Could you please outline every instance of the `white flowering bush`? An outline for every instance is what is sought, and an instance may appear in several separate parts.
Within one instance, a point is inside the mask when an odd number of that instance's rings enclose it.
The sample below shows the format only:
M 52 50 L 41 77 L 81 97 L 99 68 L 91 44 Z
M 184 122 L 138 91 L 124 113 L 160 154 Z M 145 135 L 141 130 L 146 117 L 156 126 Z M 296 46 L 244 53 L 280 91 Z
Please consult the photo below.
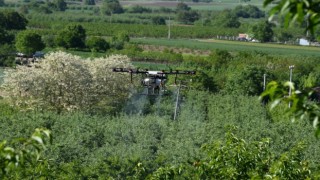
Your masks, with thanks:
M 25 108 L 32 108 L 51 109 L 59 112 L 67 110 L 73 110 L 77 109 L 81 110 L 90 111 L 100 109 L 118 108 L 123 102 L 128 95 L 129 81 L 129 75 L 121 73 L 112 73 L 112 67 L 130 67 L 132 66 L 128 57 L 117 55 L 90 60 L 81 59 L 80 57 L 63 52 L 55 52 L 47 55 L 39 64 L 35 64 L 31 67 L 19 66 L 15 69 L 11 69 L 7 70 L 2 87 L 6 98 L 10 100 L 15 105 Z

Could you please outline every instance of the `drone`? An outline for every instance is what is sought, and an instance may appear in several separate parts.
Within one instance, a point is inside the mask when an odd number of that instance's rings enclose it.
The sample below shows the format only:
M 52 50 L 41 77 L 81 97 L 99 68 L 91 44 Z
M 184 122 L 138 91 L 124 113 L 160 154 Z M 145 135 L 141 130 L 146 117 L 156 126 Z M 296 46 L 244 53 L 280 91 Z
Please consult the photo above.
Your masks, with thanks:
M 147 90 L 147 95 L 161 95 L 161 92 L 165 92 L 165 84 L 167 81 L 167 75 L 175 75 L 175 84 L 177 84 L 177 79 L 178 75 L 195 75 L 197 71 L 183 70 L 171 70 L 167 71 L 163 70 L 159 71 L 151 71 L 147 69 L 141 69 L 121 68 L 113 68 L 112 71 L 115 72 L 125 72 L 130 73 L 131 81 L 132 84 L 133 80 L 133 74 L 142 74 L 143 76 L 141 82 L 142 86 Z

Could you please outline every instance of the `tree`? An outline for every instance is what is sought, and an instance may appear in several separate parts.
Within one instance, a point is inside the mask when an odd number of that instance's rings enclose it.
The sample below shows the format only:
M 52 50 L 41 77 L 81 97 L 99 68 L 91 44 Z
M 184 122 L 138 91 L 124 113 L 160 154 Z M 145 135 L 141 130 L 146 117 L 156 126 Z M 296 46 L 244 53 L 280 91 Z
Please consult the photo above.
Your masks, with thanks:
M 56 44 L 61 47 L 67 48 L 84 48 L 85 46 L 86 32 L 84 28 L 80 25 L 72 25 L 68 26 L 59 32 L 56 38 Z
M 1 28 L 0 29 L 0 44 L 4 44 L 8 43 L 9 44 L 14 40 L 14 36 L 13 35 L 8 33 L 7 31 Z
M 165 18 L 157 16 L 158 17 L 152 17 L 152 23 L 156 25 L 165 25 L 166 23 Z
M 240 72 L 232 74 L 228 81 L 226 83 L 226 92 L 229 94 L 235 93 L 236 94 L 241 94 L 245 95 L 254 96 L 260 95 L 263 91 L 263 78 L 264 74 L 267 74 L 265 68 L 257 67 L 253 66 L 249 66 L 240 71 Z M 268 73 L 268 79 L 272 79 L 272 75 Z
M 297 119 L 306 120 L 310 122 L 315 129 L 315 135 L 319 137 L 320 133 L 320 125 L 319 121 L 320 115 L 320 108 L 319 101 L 320 93 L 319 88 L 307 89 L 301 91 L 295 90 L 294 84 L 291 82 L 287 82 L 283 84 L 273 81 L 268 84 L 266 91 L 261 94 L 260 99 L 264 100 L 267 99 L 271 101 L 270 106 L 271 110 L 272 109 L 282 103 L 290 104 L 290 108 L 286 109 L 288 113 L 293 120 Z M 285 16 L 285 26 L 287 27 L 297 21 L 301 24 L 306 21 L 305 31 L 310 31 L 313 35 L 320 22 L 320 12 L 319 8 L 320 2 L 311 0 L 299 1 L 282 0 L 278 1 L 274 0 L 265 0 L 264 5 L 265 7 L 272 4 L 276 4 L 271 10 L 271 15 L 269 20 L 273 18 L 274 15 L 279 14 Z M 288 89 L 291 89 L 291 94 L 288 95 Z M 315 99 L 312 97 L 314 96 L 318 97 Z
M 150 13 L 153 11 L 149 8 L 147 8 L 139 5 L 135 5 L 135 6 L 129 8 L 128 11 L 130 13 Z
M 177 20 L 183 23 L 188 24 L 195 22 L 195 21 L 199 20 L 200 16 L 196 11 L 179 11 L 177 14 Z
M 260 40 L 258 41 L 263 42 L 268 42 L 272 41 L 273 35 L 273 29 L 272 31 L 273 24 L 272 24 L 267 21 L 263 21 L 253 26 L 251 30 L 254 39 Z
M 118 34 L 112 37 L 112 39 L 111 46 L 116 49 L 119 50 L 123 49 L 123 48 L 125 44 L 126 43 L 130 41 L 130 38 L 127 32 L 119 32 Z
M 17 69 L 9 69 L 5 75 L 3 87 L 8 94 L 5 98 L 14 105 L 23 108 L 36 108 L 53 110 L 59 113 L 67 111 L 79 110 L 90 113 L 99 112 L 109 113 L 117 110 L 121 107 L 128 96 L 129 90 L 129 83 L 118 83 L 121 82 L 130 82 L 129 78 L 129 74 L 124 74 L 120 75 L 112 72 L 112 67 L 120 67 L 131 68 L 132 66 L 129 59 L 125 56 L 120 56 L 114 55 L 109 57 L 86 60 L 76 56 L 62 52 L 55 52 L 45 56 L 43 61 L 39 62 L 38 67 L 34 67 L 18 66 Z
M 124 12 L 124 11 L 121 5 L 118 0 L 104 0 L 103 3 L 103 12 L 108 15 L 115 14 L 120 14 Z
M 63 0 L 54 0 L 54 3 L 56 10 L 61 11 L 65 11 L 67 8 L 67 3 Z
M 104 52 L 110 48 L 110 46 L 107 41 L 102 38 L 98 37 L 89 37 L 91 38 L 87 39 L 86 44 L 88 48 L 95 51 L 99 51 Z
M 236 15 L 237 17 L 250 18 L 260 18 L 265 16 L 263 11 L 262 11 L 257 7 L 253 5 L 249 5 L 245 6 L 239 5 L 240 6 L 236 6 L 233 10 L 233 11 Z
M 83 3 L 86 5 L 95 5 L 95 3 L 96 5 L 95 0 L 83 0 Z
M 15 44 L 18 51 L 24 53 L 28 55 L 32 54 L 45 48 L 45 45 L 42 40 L 40 35 L 36 34 L 35 32 L 29 31 L 21 31 L 21 32 L 17 34 L 16 40 L 16 44 Z
M 278 41 L 282 42 L 286 42 L 292 40 L 293 39 L 293 35 L 289 32 L 283 31 L 279 32 L 278 32 L 277 36 L 276 34 Z
M 266 91 L 261 94 L 260 99 L 264 101 L 269 99 L 270 103 L 270 110 L 281 104 L 286 104 L 290 106 L 286 111 L 290 116 L 292 121 L 295 121 L 296 119 L 305 120 L 309 121 L 315 129 L 315 135 L 319 137 L 320 133 L 320 125 L 319 121 L 320 115 L 320 108 L 318 100 L 312 100 L 312 96 L 319 96 L 319 91 L 310 89 L 303 90 L 301 91 L 295 90 L 294 84 L 291 82 L 282 83 L 278 83 L 272 80 L 267 86 Z M 291 89 L 291 94 L 288 95 L 288 90 Z
M 277 14 L 284 15 L 285 19 L 285 26 L 288 27 L 289 25 L 293 25 L 296 21 L 300 23 L 306 22 L 306 31 L 310 31 L 313 34 L 316 28 L 320 23 L 320 11 L 319 9 L 320 3 L 319 1 L 309 0 L 300 1 L 280 0 L 281 1 L 275 0 L 264 0 L 264 7 L 268 6 L 272 6 L 271 10 L 270 11 L 270 16 L 269 20 L 270 20 Z
M 241 24 L 237 16 L 230 10 L 225 10 L 220 13 L 219 14 L 218 16 L 214 18 L 213 23 L 215 25 L 216 25 L 228 28 L 236 28 L 240 27 Z
M 186 4 L 182 2 L 181 2 L 177 4 L 176 10 L 177 12 L 182 11 L 188 11 L 192 9 Z
M 27 5 L 22 5 L 19 9 L 19 11 L 18 9 L 19 13 L 24 14 L 28 14 L 29 13 L 29 9 Z
M 186 4 L 182 2 L 178 3 L 176 8 L 177 18 L 176 16 L 177 21 L 179 21 L 183 23 L 188 24 L 192 23 L 198 20 L 200 17 L 199 13 L 195 11 L 191 11 L 191 8 Z
M 0 47 L 0 66 L 13 67 L 14 67 L 16 63 L 15 56 L 14 51 L 15 53 L 15 49 L 12 45 L 8 44 L 1 44 Z
M 0 7 L 5 5 L 5 4 L 4 0 L 0 0 Z
M 26 29 L 26 26 L 28 22 L 27 19 L 17 12 L 13 11 L 3 11 L 5 12 L 0 12 L 0 24 L 4 29 L 11 30 L 21 30 Z

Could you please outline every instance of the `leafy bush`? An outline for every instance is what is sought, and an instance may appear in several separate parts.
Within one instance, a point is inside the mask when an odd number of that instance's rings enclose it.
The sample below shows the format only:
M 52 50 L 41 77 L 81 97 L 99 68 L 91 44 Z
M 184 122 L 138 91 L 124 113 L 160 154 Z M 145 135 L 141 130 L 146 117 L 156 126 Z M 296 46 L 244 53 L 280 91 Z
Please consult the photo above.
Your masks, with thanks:
M 299 144 L 294 148 L 283 154 L 278 158 L 270 151 L 269 146 L 270 143 L 268 139 L 256 142 L 248 143 L 243 139 L 236 137 L 233 133 L 227 133 L 225 142 L 217 142 L 212 144 L 208 144 L 203 147 L 207 154 L 205 158 L 201 159 L 189 164 L 182 164 L 177 166 L 167 167 L 162 167 L 153 173 L 153 177 L 157 179 L 174 179 L 178 178 L 191 179 L 263 179 L 267 178 L 284 179 L 306 179 L 311 178 L 311 170 L 307 162 L 301 158 L 301 152 L 303 149 L 303 145 Z
M 10 179 L 10 175 L 16 173 L 20 173 L 27 169 L 28 165 L 35 166 L 39 161 L 41 153 L 44 151 L 48 142 L 47 137 L 50 143 L 52 142 L 51 132 L 47 130 L 41 129 L 36 129 L 35 131 L 29 139 L 20 138 L 13 141 L 9 143 L 5 141 L 0 142 L 0 170 L 1 168 L 0 175 L 1 179 L 6 177 Z
M 2 44 L 0 47 L 0 66 L 4 66 L 11 67 L 15 66 L 16 62 L 15 61 L 15 56 L 14 51 L 15 53 L 15 48 L 11 45 L 6 44 Z
M 235 13 L 237 17 L 248 18 L 261 18 L 265 16 L 265 13 L 262 11 L 257 7 L 253 5 L 248 5 L 244 6 L 240 5 L 234 8 L 236 9 L 233 9 L 233 13 Z
M 56 43 L 58 46 L 66 48 L 66 49 L 71 48 L 84 48 L 85 46 L 86 32 L 84 28 L 80 25 L 70 25 L 65 28 L 59 31 L 59 32 L 56 38 Z
M 272 79 L 272 75 L 265 70 L 265 68 L 259 67 L 250 66 L 245 68 L 242 71 L 238 72 L 234 72 L 228 79 L 225 86 L 225 91 L 226 93 L 235 94 L 239 94 L 255 96 L 260 95 L 263 91 L 263 89 L 264 75 L 268 76 L 268 78 Z
M 91 50 L 97 51 L 99 52 L 103 52 L 107 51 L 110 47 L 109 43 L 105 40 L 102 38 L 95 37 L 91 37 L 86 40 L 86 46 Z
M 42 40 L 40 35 L 34 32 L 30 31 L 22 31 L 17 34 L 15 46 L 19 52 L 24 53 L 28 55 L 35 53 L 36 51 L 40 51 L 44 49 L 45 47 L 45 45 L 43 41 Z

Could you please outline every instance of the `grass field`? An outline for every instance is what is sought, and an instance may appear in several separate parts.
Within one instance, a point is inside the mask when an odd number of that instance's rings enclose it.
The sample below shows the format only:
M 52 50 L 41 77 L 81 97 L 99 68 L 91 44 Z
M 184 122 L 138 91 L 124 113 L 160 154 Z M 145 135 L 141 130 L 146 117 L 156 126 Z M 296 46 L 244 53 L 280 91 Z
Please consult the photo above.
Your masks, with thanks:
M 260 8 L 264 8 L 262 6 L 263 1 L 256 0 L 252 0 L 247 3 L 243 3 L 237 0 L 213 0 L 212 2 L 208 3 L 202 2 L 196 3 L 189 1 L 191 2 L 183 2 L 185 3 L 193 9 L 196 10 L 218 10 L 231 9 L 239 5 L 244 5 L 249 4 L 257 6 Z M 135 5 L 139 5 L 152 8 L 166 7 L 167 8 L 176 8 L 177 3 L 181 2 L 179 1 L 141 1 L 143 0 L 136 1 L 132 0 L 134 1 L 121 1 L 121 4 L 125 7 L 129 7 Z
M 272 54 L 287 55 L 316 56 L 320 56 L 320 47 L 313 47 L 297 46 L 291 45 L 271 44 L 267 44 L 247 42 L 234 41 L 214 40 L 200 40 L 178 39 L 172 39 L 170 40 L 166 39 L 140 38 L 135 39 L 131 41 L 139 44 L 146 44 L 164 46 L 174 47 L 181 48 L 187 48 L 205 50 L 214 50 L 216 49 L 227 50 L 231 52 L 244 51 L 256 51 L 264 53 Z

